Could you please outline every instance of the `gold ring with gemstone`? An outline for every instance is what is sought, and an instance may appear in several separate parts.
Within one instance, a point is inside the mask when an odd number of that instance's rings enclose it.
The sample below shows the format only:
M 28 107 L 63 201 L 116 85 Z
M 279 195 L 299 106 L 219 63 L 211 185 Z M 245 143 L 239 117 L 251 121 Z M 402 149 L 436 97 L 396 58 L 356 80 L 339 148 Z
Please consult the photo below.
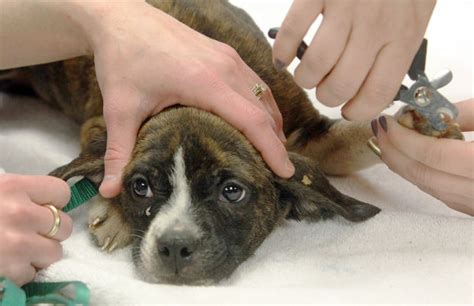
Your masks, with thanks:
M 266 87 L 264 85 L 260 84 L 256 83 L 252 89 L 252 93 L 260 100 L 266 90 Z
M 47 208 L 53 213 L 54 222 L 52 227 L 49 232 L 44 236 L 48 238 L 52 238 L 56 235 L 60 228 L 61 222 L 61 220 L 60 215 L 58 210 L 55 206 L 48 204 L 47 204 L 43 206 Z

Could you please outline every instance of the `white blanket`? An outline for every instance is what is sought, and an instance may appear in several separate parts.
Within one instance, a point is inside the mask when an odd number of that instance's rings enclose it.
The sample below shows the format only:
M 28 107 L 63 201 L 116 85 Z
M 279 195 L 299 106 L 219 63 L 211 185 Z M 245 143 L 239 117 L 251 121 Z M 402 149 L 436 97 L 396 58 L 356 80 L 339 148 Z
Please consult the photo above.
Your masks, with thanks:
M 296 303 L 455 303 L 473 304 L 473 219 L 453 211 L 394 174 L 385 165 L 379 165 L 345 178 L 330 179 L 341 191 L 382 208 L 382 212 L 367 222 L 354 224 L 339 218 L 313 224 L 290 222 L 275 230 L 251 258 L 239 267 L 229 279 L 211 287 L 193 287 L 150 284 L 139 280 L 131 263 L 130 249 L 119 250 L 110 255 L 102 252 L 91 242 L 88 232 L 84 206 L 70 213 L 75 221 L 73 236 L 64 243 L 64 258 L 39 274 L 38 280 L 47 281 L 81 280 L 91 288 L 93 305 L 142 304 L 148 303 L 185 304 Z M 44 174 L 68 162 L 79 153 L 78 127 L 59 113 L 48 108 L 34 99 L 0 95 L 0 167 L 7 172 L 30 174 Z M 443 67 L 450 67 L 454 73 L 454 81 L 442 92 L 451 99 L 456 100 L 472 97 L 472 42 L 473 32 L 472 3 L 468 1 L 439 1 L 428 34 L 429 41 L 428 76 Z M 249 11 L 263 29 L 278 25 L 290 2 L 271 2 L 233 1 Z M 339 110 L 317 106 L 332 117 L 339 117 Z

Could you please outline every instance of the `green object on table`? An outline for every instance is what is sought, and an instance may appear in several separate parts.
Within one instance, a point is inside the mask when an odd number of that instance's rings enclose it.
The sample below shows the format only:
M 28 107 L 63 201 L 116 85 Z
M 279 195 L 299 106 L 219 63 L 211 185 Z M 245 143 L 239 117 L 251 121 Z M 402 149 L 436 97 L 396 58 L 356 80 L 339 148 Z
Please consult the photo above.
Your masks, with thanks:
M 40 304 L 47 304 L 73 306 L 78 305 L 88 306 L 90 294 L 89 290 L 85 284 L 77 281 L 65 282 L 56 282 L 46 283 L 32 282 L 20 288 L 6 278 L 0 278 L 0 306 L 22 306 Z

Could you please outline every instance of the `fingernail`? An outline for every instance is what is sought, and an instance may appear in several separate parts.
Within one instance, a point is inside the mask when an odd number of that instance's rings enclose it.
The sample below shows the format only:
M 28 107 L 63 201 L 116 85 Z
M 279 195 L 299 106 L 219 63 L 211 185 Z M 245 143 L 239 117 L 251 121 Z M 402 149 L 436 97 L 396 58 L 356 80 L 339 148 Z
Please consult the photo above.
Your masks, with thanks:
M 105 175 L 103 181 L 104 182 L 112 182 L 117 180 L 117 176 L 115 175 Z
M 379 122 L 382 128 L 386 133 L 388 129 L 387 122 L 385 116 L 381 116 L 380 118 L 379 116 Z
M 294 174 L 295 170 L 295 168 L 291 161 L 288 158 L 286 162 L 286 167 L 289 172 L 291 172 L 292 176 Z
M 283 131 L 281 129 L 278 134 L 279 139 L 284 143 L 288 142 L 287 141 L 287 140 Z
M 341 116 L 344 120 L 349 121 L 351 121 L 343 114 L 345 113 L 341 112 Z
M 304 55 L 308 47 L 305 43 L 306 42 L 301 42 L 301 43 L 298 48 L 297 51 L 297 58 L 300 60 L 302 60 L 302 58 Z
M 276 27 L 269 29 L 268 34 L 269 37 L 273 39 L 275 39 L 279 30 L 279 27 Z
M 371 126 L 374 136 L 377 136 L 378 130 L 378 128 L 377 119 L 373 119 L 371 122 Z
M 274 64 L 274 68 L 275 66 L 276 70 L 280 71 L 284 69 L 286 66 L 283 62 L 278 59 L 275 59 Z

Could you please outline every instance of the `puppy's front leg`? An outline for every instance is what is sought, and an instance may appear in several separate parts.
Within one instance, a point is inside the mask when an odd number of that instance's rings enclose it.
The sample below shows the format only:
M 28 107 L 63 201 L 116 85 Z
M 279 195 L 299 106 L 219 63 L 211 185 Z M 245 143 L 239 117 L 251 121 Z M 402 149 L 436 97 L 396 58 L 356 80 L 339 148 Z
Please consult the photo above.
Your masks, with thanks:
M 97 245 L 106 251 L 111 252 L 116 249 L 124 247 L 130 244 L 132 231 L 130 225 L 124 220 L 121 209 L 116 205 L 113 204 L 110 199 L 106 199 L 98 195 L 89 204 L 88 220 L 90 233 L 91 233 Z
M 81 143 L 82 151 L 79 157 L 52 172 L 51 175 L 67 180 L 76 176 L 85 176 L 99 186 L 103 177 L 103 156 L 105 152 L 106 142 L 106 131 L 104 119 L 100 116 L 91 118 L 84 123 L 81 130 Z M 104 250 L 110 251 L 128 245 L 131 241 L 131 227 L 124 218 L 121 206 L 113 204 L 113 199 L 106 199 L 98 195 L 88 203 L 89 209 L 89 215 L 88 219 L 90 231 L 97 245 Z

